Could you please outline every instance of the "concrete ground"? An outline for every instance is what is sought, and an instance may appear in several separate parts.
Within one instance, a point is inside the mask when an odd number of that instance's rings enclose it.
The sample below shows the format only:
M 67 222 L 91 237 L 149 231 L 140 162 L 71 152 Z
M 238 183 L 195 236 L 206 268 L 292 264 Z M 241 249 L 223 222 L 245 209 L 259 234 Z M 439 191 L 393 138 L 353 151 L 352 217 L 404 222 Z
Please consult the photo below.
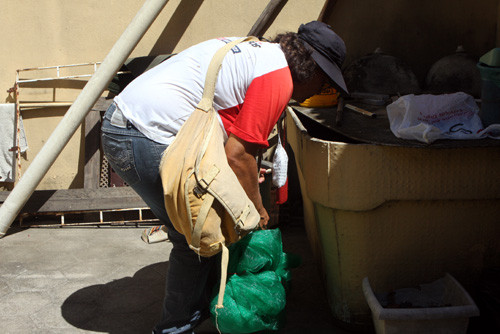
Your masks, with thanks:
M 149 333 L 159 317 L 162 303 L 165 272 L 168 266 L 168 255 L 172 245 L 168 242 L 147 245 L 139 238 L 144 227 L 110 227 L 18 228 L 14 224 L 4 238 L 0 239 L 0 333 L 103 333 Z M 312 259 L 304 228 L 300 223 L 281 227 L 285 251 L 300 255 L 303 262 L 300 267 L 292 270 L 292 286 L 287 299 L 287 325 L 280 333 L 317 333 L 342 334 L 347 332 L 334 324 L 326 299 L 326 294 L 321 283 L 318 269 Z M 198 328 L 197 333 L 217 333 L 212 324 L 208 321 Z

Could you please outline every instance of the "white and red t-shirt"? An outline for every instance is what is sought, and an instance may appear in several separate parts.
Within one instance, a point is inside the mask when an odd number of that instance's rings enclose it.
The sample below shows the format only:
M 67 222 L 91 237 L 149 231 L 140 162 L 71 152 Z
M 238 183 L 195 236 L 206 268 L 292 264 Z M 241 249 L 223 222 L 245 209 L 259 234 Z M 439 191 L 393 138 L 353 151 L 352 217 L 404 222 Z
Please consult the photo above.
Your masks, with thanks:
M 217 80 L 214 101 L 214 107 L 219 113 L 222 123 L 227 134 L 231 133 L 246 141 L 268 147 L 268 136 L 291 97 L 293 88 L 292 78 L 284 54 L 278 44 L 263 42 L 245 42 L 239 44 L 225 55 Z M 129 84 L 114 100 L 126 118 L 147 137 L 159 143 L 170 144 L 181 127 L 201 100 L 208 66 L 215 52 L 226 43 L 237 38 L 233 37 L 210 40 L 191 47 L 144 73 Z

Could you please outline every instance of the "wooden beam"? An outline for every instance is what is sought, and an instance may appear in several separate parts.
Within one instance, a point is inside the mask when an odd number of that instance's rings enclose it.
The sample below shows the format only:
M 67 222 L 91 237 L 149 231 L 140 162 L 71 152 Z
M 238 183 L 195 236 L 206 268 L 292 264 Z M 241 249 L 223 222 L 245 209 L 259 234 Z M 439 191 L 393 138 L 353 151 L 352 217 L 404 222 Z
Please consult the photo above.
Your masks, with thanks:
M 100 175 L 101 169 L 101 139 L 100 141 L 101 133 L 101 114 L 103 114 L 114 100 L 100 97 L 86 116 L 84 125 L 85 137 L 85 144 L 84 148 L 85 154 L 84 179 L 84 189 L 95 189 L 99 188 Z
M 330 16 L 334 6 L 336 5 L 337 1 L 338 0 L 326 0 L 321 12 L 318 18 L 318 21 L 327 23 L 324 21 L 327 20 L 328 20 L 329 16 Z
M 91 110 L 87 115 L 84 122 L 85 140 L 85 148 L 84 146 L 85 154 L 84 179 L 84 189 L 96 189 L 99 187 L 100 171 L 101 160 L 100 147 L 100 130 L 101 120 L 100 111 Z
M 284 6 L 288 0 L 270 0 L 270 1 L 253 26 L 249 32 L 247 36 L 253 36 L 260 37 L 264 34 L 275 19 L 281 10 Z
M 497 3 L 497 23 L 496 40 L 496 47 L 499 47 L 500 45 L 500 0 L 498 0 Z
M 67 212 L 96 211 L 100 210 L 113 209 L 144 208 L 148 206 L 144 202 L 130 187 L 115 187 L 111 188 L 85 189 L 39 190 L 35 191 L 22 209 L 20 213 Z M 4 191 L 0 193 L 0 204 L 4 202 L 10 192 Z

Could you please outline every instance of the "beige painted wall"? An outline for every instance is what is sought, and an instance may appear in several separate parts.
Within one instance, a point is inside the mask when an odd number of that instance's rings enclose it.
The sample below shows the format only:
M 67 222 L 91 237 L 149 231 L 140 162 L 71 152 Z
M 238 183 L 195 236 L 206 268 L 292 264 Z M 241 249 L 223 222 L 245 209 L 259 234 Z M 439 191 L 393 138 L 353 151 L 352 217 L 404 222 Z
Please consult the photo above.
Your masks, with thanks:
M 14 85 L 16 69 L 102 61 L 143 3 L 141 0 L 87 0 L 79 1 L 57 0 L 5 0 L 0 3 L 0 39 L 2 46 L 0 56 L 0 103 L 13 102 L 15 98 L 6 91 Z M 133 52 L 131 56 L 141 56 L 153 54 L 176 52 L 203 40 L 217 36 L 246 35 L 268 3 L 268 0 L 241 1 L 227 0 L 170 0 L 145 36 Z M 55 189 L 80 188 L 83 184 L 83 163 L 82 132 L 78 130 L 37 189 Z M 29 149 L 22 159 L 22 173 L 27 168 L 67 109 L 58 107 L 22 111 Z M 279 32 L 297 29 L 298 25 L 318 18 L 325 0 L 289 0 L 265 35 L 272 36 Z M 58 101 L 73 99 L 80 89 L 54 89 L 50 87 L 21 90 L 20 99 L 29 100 L 51 99 L 55 95 Z M 9 189 L 11 185 L 0 183 L 0 189 Z

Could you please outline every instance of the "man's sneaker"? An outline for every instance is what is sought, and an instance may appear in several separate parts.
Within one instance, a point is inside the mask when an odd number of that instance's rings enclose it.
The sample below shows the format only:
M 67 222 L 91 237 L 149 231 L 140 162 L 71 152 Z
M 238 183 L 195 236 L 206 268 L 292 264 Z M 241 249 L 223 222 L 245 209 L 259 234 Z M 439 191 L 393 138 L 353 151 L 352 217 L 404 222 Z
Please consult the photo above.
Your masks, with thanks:
M 160 242 L 168 240 L 167 228 L 163 225 L 159 226 L 154 226 L 150 228 L 144 230 L 141 236 L 141 239 L 145 242 L 149 244 Z

